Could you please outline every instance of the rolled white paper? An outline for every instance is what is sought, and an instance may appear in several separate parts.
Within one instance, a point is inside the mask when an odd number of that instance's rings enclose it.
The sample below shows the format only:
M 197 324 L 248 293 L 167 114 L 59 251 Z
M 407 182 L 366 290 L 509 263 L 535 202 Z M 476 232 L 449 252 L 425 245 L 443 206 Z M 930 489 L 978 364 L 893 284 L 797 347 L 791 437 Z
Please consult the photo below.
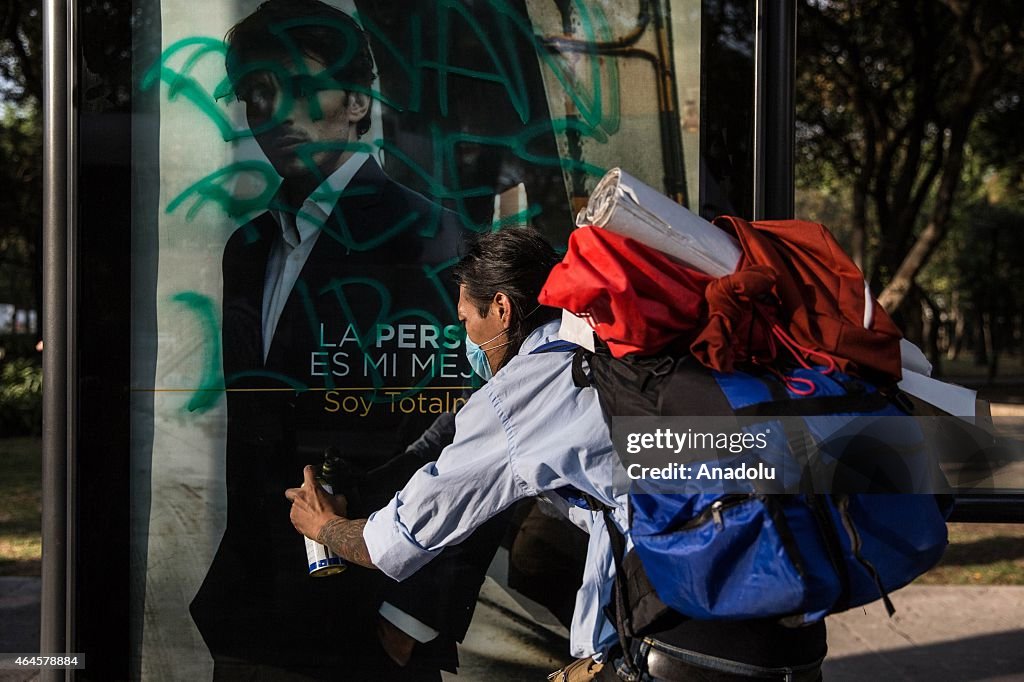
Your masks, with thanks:
M 619 168 L 612 168 L 600 181 L 591 196 L 586 207 L 577 215 L 576 226 L 593 225 L 630 238 L 675 258 L 687 265 L 715 277 L 721 277 L 735 272 L 742 254 L 737 240 L 725 232 Z

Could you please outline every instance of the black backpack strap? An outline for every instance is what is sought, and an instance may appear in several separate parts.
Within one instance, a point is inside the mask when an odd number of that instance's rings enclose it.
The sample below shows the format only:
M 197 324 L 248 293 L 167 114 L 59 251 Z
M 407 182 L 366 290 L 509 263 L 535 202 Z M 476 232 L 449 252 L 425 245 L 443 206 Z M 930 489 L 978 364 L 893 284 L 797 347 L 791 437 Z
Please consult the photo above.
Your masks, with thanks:
M 668 379 L 664 386 L 660 388 L 661 393 L 658 400 L 659 415 L 667 416 L 733 416 L 733 410 L 725 394 L 716 380 L 712 371 L 698 362 L 692 355 L 686 355 L 675 359 Z
M 625 577 L 624 560 L 626 549 L 625 537 L 619 530 L 612 517 L 611 508 L 587 493 L 581 493 L 591 510 L 601 510 L 609 537 L 615 568 L 615 587 L 613 591 L 613 613 L 609 614 L 614 623 L 620 646 L 623 652 L 624 665 L 630 674 L 639 679 L 639 673 L 630 654 L 630 644 L 634 635 L 630 619 L 630 611 L 627 602 L 627 589 Z
M 833 608 L 838 611 L 848 608 L 850 591 L 850 580 L 843 553 L 841 542 L 825 497 L 820 494 L 804 494 L 805 500 L 810 509 L 824 544 L 829 559 L 832 564 L 840 583 L 840 594 Z
M 873 565 L 862 553 L 862 541 L 849 512 L 849 505 L 850 499 L 847 494 L 833 496 L 844 528 L 849 538 L 853 555 L 869 574 L 876 586 L 890 618 L 894 615 L 895 609 L 883 584 L 877 570 Z
M 578 388 L 587 388 L 592 386 L 593 382 L 589 371 L 584 365 L 585 362 L 589 368 L 589 362 L 594 354 L 582 347 L 578 347 L 575 351 L 572 363 L 572 374 L 574 385 Z

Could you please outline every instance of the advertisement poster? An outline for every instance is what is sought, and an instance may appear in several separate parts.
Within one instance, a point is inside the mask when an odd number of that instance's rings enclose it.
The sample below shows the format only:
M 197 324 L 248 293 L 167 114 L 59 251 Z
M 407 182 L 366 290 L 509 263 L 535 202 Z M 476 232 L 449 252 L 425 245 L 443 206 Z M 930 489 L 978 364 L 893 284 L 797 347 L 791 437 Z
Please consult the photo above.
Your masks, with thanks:
M 311 577 L 303 540 L 290 525 L 284 489 L 300 484 L 304 464 L 321 465 L 328 450 L 345 460 L 340 483 L 360 516 L 381 507 L 416 469 L 435 459 L 451 435 L 454 413 L 480 383 L 469 369 L 450 270 L 473 235 L 499 229 L 534 229 L 563 249 L 576 213 L 606 169 L 618 166 L 687 206 L 699 201 L 701 3 L 522 0 L 416 2 L 284 0 L 193 3 L 165 0 L 160 5 L 159 58 L 136 66 L 137 87 L 157 102 L 158 143 L 136 149 L 137 190 L 155 198 L 155 211 L 135 211 L 134 234 L 154 244 L 153 254 L 133 261 L 133 295 L 152 315 L 133 335 L 133 521 L 141 675 L 150 679 L 316 678 L 347 670 L 375 670 L 379 627 L 397 629 L 416 642 L 409 670 L 454 670 L 481 582 L 510 521 L 503 516 L 402 584 L 356 567 L 322 578 Z

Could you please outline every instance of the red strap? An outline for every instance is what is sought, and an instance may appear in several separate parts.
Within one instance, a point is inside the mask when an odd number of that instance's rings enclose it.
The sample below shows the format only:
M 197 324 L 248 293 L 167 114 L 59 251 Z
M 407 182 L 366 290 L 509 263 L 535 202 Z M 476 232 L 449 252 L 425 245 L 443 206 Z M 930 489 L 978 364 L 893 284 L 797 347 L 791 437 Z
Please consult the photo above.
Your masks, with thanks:
M 836 370 L 837 366 L 834 358 L 829 354 L 800 345 L 777 323 L 772 326 L 772 334 L 781 341 L 805 369 L 814 369 L 826 375 L 830 374 Z M 825 370 L 820 370 L 811 366 L 804 358 L 813 356 L 824 359 Z

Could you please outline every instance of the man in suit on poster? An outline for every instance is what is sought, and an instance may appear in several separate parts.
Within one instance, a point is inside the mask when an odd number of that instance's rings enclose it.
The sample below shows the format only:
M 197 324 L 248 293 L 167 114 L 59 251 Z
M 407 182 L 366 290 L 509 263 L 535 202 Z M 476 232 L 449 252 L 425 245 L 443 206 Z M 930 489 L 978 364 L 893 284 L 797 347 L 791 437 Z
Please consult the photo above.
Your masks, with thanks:
M 463 367 L 453 288 L 438 272 L 458 255 L 460 229 L 455 215 L 390 179 L 358 140 L 369 128 L 375 65 L 364 33 L 347 14 L 315 0 L 269 0 L 231 29 L 226 38 L 228 73 L 255 139 L 283 181 L 268 210 L 237 230 L 230 238 L 223 257 L 223 361 L 228 400 L 227 463 L 227 526 L 214 560 L 190 610 L 214 657 L 216 679 L 286 674 L 300 678 L 438 680 L 440 669 L 456 669 L 455 643 L 464 637 L 480 585 L 504 525 L 502 519 L 447 555 L 434 570 L 400 584 L 353 566 L 337 577 L 307 578 L 304 550 L 288 523 L 282 491 L 306 463 L 318 462 L 326 445 L 363 458 L 353 464 L 369 470 L 400 454 L 362 491 L 365 498 L 387 499 L 421 464 L 434 460 L 453 430 L 449 416 L 470 373 Z M 436 420 L 434 430 L 416 440 Z

